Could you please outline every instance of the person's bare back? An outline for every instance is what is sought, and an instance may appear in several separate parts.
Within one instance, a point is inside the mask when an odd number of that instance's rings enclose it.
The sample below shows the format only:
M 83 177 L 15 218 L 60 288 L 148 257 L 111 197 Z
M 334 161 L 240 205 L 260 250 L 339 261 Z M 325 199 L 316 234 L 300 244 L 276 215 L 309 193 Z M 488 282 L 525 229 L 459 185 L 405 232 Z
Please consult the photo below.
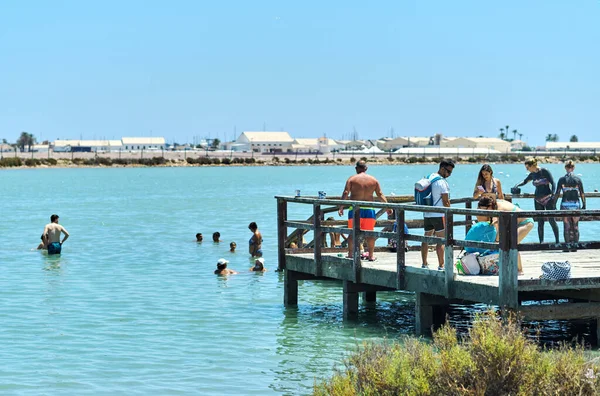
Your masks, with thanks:
M 382 195 L 379 183 L 374 177 L 363 172 L 352 176 L 348 179 L 345 187 L 344 194 L 348 193 L 348 199 L 359 201 L 373 201 L 373 194 L 376 193 L 378 197 Z

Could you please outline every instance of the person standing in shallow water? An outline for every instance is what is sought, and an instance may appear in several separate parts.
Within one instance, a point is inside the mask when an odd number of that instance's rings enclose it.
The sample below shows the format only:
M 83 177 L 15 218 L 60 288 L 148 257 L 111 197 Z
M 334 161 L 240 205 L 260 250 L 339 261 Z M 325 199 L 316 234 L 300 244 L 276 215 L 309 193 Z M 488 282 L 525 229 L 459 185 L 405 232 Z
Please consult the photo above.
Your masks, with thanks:
M 565 164 L 567 174 L 559 179 L 556 192 L 553 198 L 555 205 L 562 192 L 562 198 L 560 210 L 573 210 L 586 209 L 586 202 L 583 185 L 581 179 L 573 173 L 575 168 L 575 164 L 572 160 L 568 160 Z M 564 238 L 565 242 L 579 242 L 579 229 L 578 227 L 579 217 L 573 216 L 568 216 L 563 218 L 564 234 Z
M 47 248 L 49 255 L 61 254 L 62 244 L 69 238 L 69 234 L 65 228 L 62 225 L 58 224 L 59 220 L 59 215 L 54 214 L 50 218 L 51 222 L 45 226 L 42 236 L 43 243 Z M 61 234 L 64 234 L 64 237 L 62 241 L 60 241 Z
M 530 182 L 535 186 L 534 201 L 535 210 L 556 210 L 555 200 L 553 199 L 555 183 L 551 173 L 545 168 L 538 167 L 537 159 L 530 158 L 525 161 L 525 167 L 530 173 L 523 181 L 515 185 L 517 188 Z M 539 242 L 543 244 L 544 238 L 544 228 L 545 222 L 544 218 L 537 218 Z M 556 243 L 560 243 L 558 226 L 554 218 L 550 216 L 549 221 L 555 237 Z
M 249 254 L 253 257 L 262 257 L 263 254 L 262 249 L 262 235 L 259 230 L 256 222 L 251 222 L 248 227 L 253 234 L 249 241 Z

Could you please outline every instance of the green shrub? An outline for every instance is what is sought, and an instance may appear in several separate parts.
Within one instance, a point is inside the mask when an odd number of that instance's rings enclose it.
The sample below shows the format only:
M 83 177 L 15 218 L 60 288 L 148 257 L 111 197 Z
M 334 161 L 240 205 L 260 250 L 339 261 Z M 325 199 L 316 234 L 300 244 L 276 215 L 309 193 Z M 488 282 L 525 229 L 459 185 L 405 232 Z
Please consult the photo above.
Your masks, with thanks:
M 337 158 L 337 160 L 336 161 L 341 163 L 342 162 L 343 162 L 342 158 Z
M 234 157 L 232 162 L 236 164 L 242 164 L 244 163 L 244 159 L 236 157 Z
M 193 164 L 197 163 L 196 159 L 195 159 L 191 157 L 187 157 L 186 160 L 188 164 Z
M 84 159 L 80 158 L 75 158 L 72 160 L 73 164 L 80 165 L 82 165 L 84 163 Z
M 0 167 L 17 167 L 22 166 L 22 162 L 20 158 L 16 157 L 4 157 L 0 162 Z
M 355 163 L 356 161 L 355 157 L 351 157 L 350 160 L 351 163 Z
M 245 158 L 244 161 L 244 163 L 248 164 L 252 164 L 256 163 L 256 160 L 253 158 Z
M 96 157 L 96 164 L 107 166 L 111 166 L 113 165 L 113 161 L 109 158 L 101 157 Z
M 221 161 L 222 164 L 226 165 L 230 165 L 232 162 L 230 158 L 222 158 Z
M 41 161 L 37 159 L 30 158 L 25 160 L 25 165 L 30 167 L 34 167 L 40 165 L 41 165 Z
M 414 164 L 412 163 L 416 163 L 418 162 L 418 158 L 413 156 L 414 157 L 410 157 L 406 158 L 405 162 L 407 163 Z
M 279 157 L 275 156 L 272 158 L 272 161 L 275 163 L 279 163 L 280 161 Z
M 533 341 L 526 338 L 518 322 L 511 318 L 504 322 L 491 311 L 477 316 L 467 336 L 459 338 L 455 329 L 447 325 L 435 332 L 433 345 L 414 338 L 405 338 L 403 343 L 389 343 L 385 344 L 365 343 L 360 351 L 353 354 L 345 361 L 343 370 L 335 369 L 333 377 L 315 385 L 313 394 L 320 395 L 548 395 L 596 395 L 600 390 L 600 364 L 594 360 L 587 361 L 582 347 L 571 348 L 564 345 L 558 349 L 549 351 L 539 348 Z
M 212 157 L 214 158 L 211 158 L 211 163 L 215 165 L 220 165 L 221 163 L 221 159 L 216 157 Z
M 43 159 L 40 161 L 44 164 L 53 166 L 57 165 L 58 161 L 56 159 L 52 158 L 46 158 L 48 159 Z

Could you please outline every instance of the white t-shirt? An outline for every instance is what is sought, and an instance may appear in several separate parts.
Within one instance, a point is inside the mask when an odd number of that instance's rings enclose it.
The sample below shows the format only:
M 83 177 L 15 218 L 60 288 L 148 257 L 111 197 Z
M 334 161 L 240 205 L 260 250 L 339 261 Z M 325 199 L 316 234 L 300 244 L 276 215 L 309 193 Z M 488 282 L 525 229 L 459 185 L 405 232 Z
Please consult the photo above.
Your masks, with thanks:
M 448 184 L 445 178 L 441 177 L 438 173 L 434 173 L 429 176 L 430 181 L 431 180 L 436 177 L 440 176 L 441 178 L 433 183 L 431 184 L 432 190 L 432 198 L 433 206 L 444 207 L 443 201 L 441 198 L 442 194 L 449 194 L 450 189 Z M 445 215 L 442 213 L 427 212 L 422 215 L 429 218 L 434 217 L 442 217 Z

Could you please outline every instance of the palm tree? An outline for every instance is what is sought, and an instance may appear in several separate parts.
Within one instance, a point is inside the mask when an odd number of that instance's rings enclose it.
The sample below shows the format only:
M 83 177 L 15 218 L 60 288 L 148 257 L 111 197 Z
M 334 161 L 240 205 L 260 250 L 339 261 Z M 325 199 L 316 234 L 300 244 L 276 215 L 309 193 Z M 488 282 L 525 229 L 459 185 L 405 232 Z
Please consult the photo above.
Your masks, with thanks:
M 578 142 L 578 137 L 576 135 L 572 135 L 570 138 L 570 142 Z
M 519 140 L 522 140 L 523 133 L 518 133 L 519 137 Z
M 505 137 L 504 128 L 500 128 L 499 130 L 500 130 L 499 138 L 503 140 L 505 139 Z
M 553 136 L 552 134 L 548 134 L 545 138 L 545 141 L 550 142 L 554 141 L 553 140 Z
M 515 129 L 512 131 L 513 135 L 513 140 L 516 140 L 517 130 Z
M 509 126 L 507 125 L 506 124 L 505 131 L 508 138 L 509 129 Z
M 31 134 L 26 132 L 22 132 L 19 138 L 16 143 L 23 153 L 24 149 L 25 151 L 25 146 L 28 146 L 29 151 L 31 151 L 31 147 L 36 143 L 36 138 Z

